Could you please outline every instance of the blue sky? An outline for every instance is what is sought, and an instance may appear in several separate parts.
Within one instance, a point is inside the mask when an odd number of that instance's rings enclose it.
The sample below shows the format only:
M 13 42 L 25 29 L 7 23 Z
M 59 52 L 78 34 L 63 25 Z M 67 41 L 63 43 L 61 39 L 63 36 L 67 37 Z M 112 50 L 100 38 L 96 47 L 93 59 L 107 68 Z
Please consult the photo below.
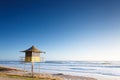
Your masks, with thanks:
M 0 60 L 19 60 L 20 55 L 21 56 L 25 56 L 23 55 L 25 54 L 18 51 L 24 50 L 34 45 L 39 49 L 47 52 L 46 53 L 41 55 L 47 60 L 120 60 L 120 6 L 120 1 L 118 0 L 1 0 L 0 3 L 0 50 L 1 48 L 0 55 Z

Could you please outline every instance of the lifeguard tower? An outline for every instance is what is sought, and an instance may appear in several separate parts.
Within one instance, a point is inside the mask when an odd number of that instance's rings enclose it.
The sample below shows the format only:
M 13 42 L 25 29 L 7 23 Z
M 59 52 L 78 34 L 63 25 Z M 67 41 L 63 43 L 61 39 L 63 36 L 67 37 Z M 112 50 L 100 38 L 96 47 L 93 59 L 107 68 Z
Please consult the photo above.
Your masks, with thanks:
M 20 52 L 25 52 L 25 62 L 40 62 L 41 61 L 40 57 L 40 53 L 46 53 L 42 51 L 41 51 L 36 48 L 34 47 L 36 46 L 33 46 L 28 49 Z
M 24 61 L 26 63 L 31 62 L 32 64 L 31 69 L 32 75 L 33 77 L 33 72 L 34 62 L 40 62 L 41 60 L 40 53 L 46 53 L 42 51 L 37 49 L 35 46 L 33 46 L 28 49 L 20 52 L 25 52 L 25 56 Z

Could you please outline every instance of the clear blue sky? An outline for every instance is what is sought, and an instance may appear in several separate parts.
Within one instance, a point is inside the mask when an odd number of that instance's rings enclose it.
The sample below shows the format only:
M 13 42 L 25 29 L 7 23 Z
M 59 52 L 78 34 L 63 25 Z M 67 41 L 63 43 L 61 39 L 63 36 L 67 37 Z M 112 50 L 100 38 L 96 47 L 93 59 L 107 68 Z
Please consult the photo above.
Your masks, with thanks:
M 23 55 L 25 54 L 18 51 L 24 50 L 34 45 L 39 49 L 47 52 L 46 53 L 41 55 L 44 56 L 46 60 L 120 60 L 120 0 L 0 0 L 0 60 L 18 60 L 20 56 L 25 56 Z

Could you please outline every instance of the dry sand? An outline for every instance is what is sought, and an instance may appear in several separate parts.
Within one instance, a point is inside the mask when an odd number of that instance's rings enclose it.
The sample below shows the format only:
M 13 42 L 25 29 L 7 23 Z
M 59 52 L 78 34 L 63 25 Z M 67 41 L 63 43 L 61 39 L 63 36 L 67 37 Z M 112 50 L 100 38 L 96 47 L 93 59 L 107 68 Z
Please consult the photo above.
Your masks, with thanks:
M 20 79 L 11 78 L 5 77 L 1 77 L 0 75 L 0 80 L 22 80 Z

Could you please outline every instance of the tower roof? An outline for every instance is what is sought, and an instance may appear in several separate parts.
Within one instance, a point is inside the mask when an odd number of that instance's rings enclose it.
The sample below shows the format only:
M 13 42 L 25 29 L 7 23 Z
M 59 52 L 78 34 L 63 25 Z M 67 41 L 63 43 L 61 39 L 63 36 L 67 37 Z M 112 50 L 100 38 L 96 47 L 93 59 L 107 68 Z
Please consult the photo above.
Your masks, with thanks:
M 44 53 L 44 52 L 39 50 L 34 46 L 33 46 L 28 49 L 20 52 L 31 52 L 40 53 Z

